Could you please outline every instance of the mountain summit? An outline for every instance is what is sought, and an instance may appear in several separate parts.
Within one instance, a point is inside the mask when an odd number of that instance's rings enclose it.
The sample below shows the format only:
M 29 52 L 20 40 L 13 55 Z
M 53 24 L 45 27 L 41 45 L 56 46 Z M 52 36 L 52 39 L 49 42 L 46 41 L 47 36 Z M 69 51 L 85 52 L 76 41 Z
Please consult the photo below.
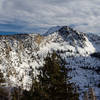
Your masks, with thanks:
M 83 33 L 84 32 L 79 32 L 67 26 L 64 26 L 60 27 L 62 26 L 59 26 L 51 28 L 50 27 L 49 32 L 48 30 L 45 34 L 47 40 L 49 41 L 49 40 L 54 42 L 54 41 L 58 43 L 59 41 L 59 44 L 66 43 L 62 46 L 65 46 L 67 48 L 68 47 L 72 47 L 72 49 L 74 46 L 75 50 L 74 49 L 72 51 L 74 50 L 75 52 L 79 52 L 82 54 L 87 52 L 88 53 L 95 52 L 95 49 L 92 43 L 90 42 L 88 37 L 87 34 Z M 82 51 L 83 53 L 81 53 Z
M 58 27 L 53 27 L 49 29 L 50 30 L 45 33 L 46 37 L 48 35 L 50 35 L 55 33 L 62 36 L 64 40 L 67 40 L 65 41 L 70 40 L 68 41 L 72 40 L 72 41 L 76 40 L 80 40 L 82 43 L 82 41 L 86 41 L 86 34 L 81 32 L 79 32 L 67 26 L 61 26 L 63 27 L 60 26 L 56 26 Z

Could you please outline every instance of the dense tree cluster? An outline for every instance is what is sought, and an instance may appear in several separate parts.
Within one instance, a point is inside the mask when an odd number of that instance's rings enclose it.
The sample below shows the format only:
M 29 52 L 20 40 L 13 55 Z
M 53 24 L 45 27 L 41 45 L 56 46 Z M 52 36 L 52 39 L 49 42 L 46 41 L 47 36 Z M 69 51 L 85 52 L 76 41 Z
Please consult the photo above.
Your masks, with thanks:
M 23 90 L 20 88 L 13 88 L 11 92 L 11 95 L 8 95 L 9 93 L 6 94 L 7 98 L 4 98 L 3 94 L 7 93 L 5 91 L 4 93 L 2 89 L 0 92 L 1 95 L 4 99 L 1 100 L 8 100 L 8 98 L 12 98 L 9 100 L 79 100 L 79 95 L 77 91 L 77 89 L 74 83 L 70 83 L 70 77 L 68 77 L 68 71 L 69 71 L 66 67 L 66 61 L 60 57 L 59 53 L 53 52 L 52 54 L 48 53 L 47 57 L 44 59 L 44 63 L 45 62 L 43 66 L 36 70 L 40 71 L 39 72 L 39 75 L 38 75 L 35 80 L 35 78 L 33 78 L 32 86 L 30 90 L 30 91 Z M 5 81 L 3 77 L 3 74 L 0 70 L 0 83 L 6 82 Z
M 2 83 L 5 83 L 5 80 L 2 72 L 1 71 L 0 69 L 0 85 L 1 87 Z
M 38 80 L 36 79 L 34 79 L 32 87 L 30 91 L 25 91 L 23 92 L 23 96 L 21 100 L 77 100 L 79 99 L 79 95 L 76 90 L 77 90 L 75 86 L 75 84 L 69 82 L 68 71 L 66 67 L 65 68 L 66 64 L 65 60 L 64 60 L 55 52 L 53 52 L 52 55 L 48 53 L 47 57 L 45 59 L 45 63 L 43 67 L 42 65 L 42 67 L 38 69 L 40 73 L 38 76 Z

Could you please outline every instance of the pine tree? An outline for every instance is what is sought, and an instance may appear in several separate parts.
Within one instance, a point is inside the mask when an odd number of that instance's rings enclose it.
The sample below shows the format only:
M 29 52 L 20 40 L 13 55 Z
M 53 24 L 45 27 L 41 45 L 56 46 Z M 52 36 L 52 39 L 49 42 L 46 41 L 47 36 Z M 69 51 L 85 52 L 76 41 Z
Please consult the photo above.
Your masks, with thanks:
M 4 84 L 5 80 L 3 74 L 0 69 L 0 84 L 1 86 L 3 82 Z
M 1 71 L 0 69 L 0 99 L 3 98 L 6 100 L 8 99 L 8 94 L 9 94 L 7 90 L 5 90 L 7 89 L 3 87 L 4 84 L 2 83 L 5 83 L 5 79 L 2 72 Z
M 24 92 L 24 96 L 22 100 L 78 100 L 79 95 L 76 90 L 76 88 L 74 84 L 69 82 L 70 77 L 69 79 L 68 74 L 68 69 L 66 67 L 66 61 L 59 56 L 61 55 L 59 55 L 55 52 L 51 53 L 53 54 L 48 53 L 47 57 L 44 60 L 45 62 L 43 66 L 38 69 L 38 70 L 40 73 L 38 76 L 38 82 L 36 78 L 35 80 L 34 78 L 33 83 L 31 90 L 29 92 L 25 91 Z
M 45 63 L 44 66 L 39 69 L 40 73 L 41 74 L 37 77 L 39 77 L 39 80 L 40 84 L 39 82 L 40 87 L 41 87 L 39 91 L 41 91 L 41 98 L 44 98 L 43 99 L 44 100 L 78 100 L 78 93 L 76 91 L 75 85 L 69 82 L 68 71 L 66 67 L 65 68 L 66 64 L 66 61 L 61 58 L 60 55 L 59 55 L 55 52 L 53 52 L 51 56 L 49 53 L 45 59 Z M 41 100 L 42 100 L 42 99 L 39 99 Z

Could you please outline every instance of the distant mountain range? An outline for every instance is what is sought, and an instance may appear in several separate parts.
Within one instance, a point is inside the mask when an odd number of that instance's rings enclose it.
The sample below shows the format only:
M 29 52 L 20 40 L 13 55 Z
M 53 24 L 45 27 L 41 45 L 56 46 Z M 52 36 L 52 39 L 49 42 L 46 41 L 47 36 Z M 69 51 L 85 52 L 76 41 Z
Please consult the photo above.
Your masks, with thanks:
M 8 32 L 4 31 L 0 31 L 0 35 L 9 35 L 18 34 L 22 33 L 20 34 L 28 33 L 26 32 L 10 32 L 6 31 Z

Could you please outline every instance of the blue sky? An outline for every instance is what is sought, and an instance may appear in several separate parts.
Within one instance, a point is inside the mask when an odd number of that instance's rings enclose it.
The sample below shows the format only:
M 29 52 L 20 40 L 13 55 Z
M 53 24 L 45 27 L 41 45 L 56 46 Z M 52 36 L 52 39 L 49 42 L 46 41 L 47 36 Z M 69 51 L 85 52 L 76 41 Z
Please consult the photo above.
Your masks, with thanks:
M 85 32 L 100 33 L 100 0 L 0 0 L 0 31 L 4 31 L 21 32 L 44 32 L 51 27 L 58 25 L 66 25 L 71 26 L 80 31 Z

